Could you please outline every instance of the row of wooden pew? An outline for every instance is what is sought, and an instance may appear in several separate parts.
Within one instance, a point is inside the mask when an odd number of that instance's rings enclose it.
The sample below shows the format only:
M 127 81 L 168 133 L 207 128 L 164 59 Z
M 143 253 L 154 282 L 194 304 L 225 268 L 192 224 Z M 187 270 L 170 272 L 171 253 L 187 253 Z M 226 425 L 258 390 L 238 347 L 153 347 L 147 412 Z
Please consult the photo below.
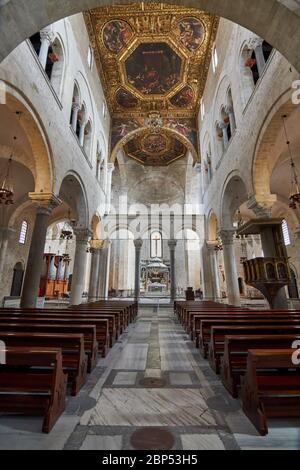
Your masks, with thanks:
M 41 309 L 0 309 L 0 347 L 5 344 L 5 352 L 1 351 L 1 358 L 5 354 L 4 364 L 0 364 L 0 412 L 44 415 L 43 432 L 49 432 L 65 408 L 66 396 L 69 390 L 71 395 L 76 395 L 84 384 L 88 374 L 94 369 L 100 356 L 105 357 L 109 350 L 131 322 L 135 320 L 137 313 L 137 306 L 136 302 L 110 301 L 101 301 L 62 309 L 53 309 L 49 308 Z
M 261 435 L 268 434 L 267 417 L 300 417 L 300 365 L 293 361 L 296 346 L 300 340 L 300 310 L 252 310 L 245 308 L 215 303 L 210 301 L 196 302 L 179 302 L 174 303 L 174 309 L 179 320 L 204 357 L 208 360 L 213 370 L 220 375 L 223 383 L 232 396 L 236 398 L 241 397 L 243 409 Z

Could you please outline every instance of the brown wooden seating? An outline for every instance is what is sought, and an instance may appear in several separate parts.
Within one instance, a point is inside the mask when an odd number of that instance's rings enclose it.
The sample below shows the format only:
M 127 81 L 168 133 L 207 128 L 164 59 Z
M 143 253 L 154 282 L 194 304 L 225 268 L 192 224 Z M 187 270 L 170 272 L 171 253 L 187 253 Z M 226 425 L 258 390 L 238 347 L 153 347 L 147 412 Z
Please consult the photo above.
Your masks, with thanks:
M 211 339 L 209 345 L 209 362 L 213 370 L 218 374 L 220 373 L 220 367 L 221 359 L 224 353 L 225 336 L 238 335 L 244 335 L 249 336 L 253 334 L 256 335 L 283 335 L 287 334 L 289 335 L 300 334 L 300 323 L 292 324 L 279 324 L 274 322 L 271 324 L 250 325 L 238 326 L 231 325 L 223 326 L 213 326 L 211 329 Z
M 73 324 L 94 324 L 96 327 L 96 335 L 99 347 L 99 350 L 103 357 L 105 357 L 109 347 L 112 347 L 116 338 L 118 338 L 115 327 L 115 315 L 101 315 L 95 314 L 91 315 L 87 314 L 80 314 L 76 313 L 75 316 L 72 311 L 66 310 L 28 309 L 17 310 L 13 309 L 2 310 L 0 312 L 0 322 L 3 320 L 1 319 L 10 315 L 14 322 L 19 318 L 31 317 L 30 318 L 35 319 L 42 318 L 51 320 L 52 323 L 55 323 L 55 319 L 60 322 L 62 321 Z
M 42 431 L 46 433 L 50 432 L 59 417 L 65 409 L 65 402 L 67 382 L 67 376 L 63 371 L 61 350 L 49 349 L 12 347 L 8 346 L 6 350 L 6 365 L 0 365 L 0 413 L 19 413 L 29 415 L 43 415 L 43 421 Z
M 202 314 L 198 314 L 193 317 L 193 326 L 191 334 L 191 339 L 196 341 L 196 347 L 199 347 L 199 339 L 201 328 L 201 321 L 210 321 L 215 324 L 215 320 L 220 320 L 231 321 L 235 323 L 239 320 L 258 320 L 262 319 L 269 320 L 267 319 L 284 320 L 291 319 L 296 320 L 300 320 L 300 314 L 288 313 L 283 314 L 279 313 L 274 315 L 273 316 L 272 311 L 268 311 L 264 312 L 256 311 L 258 312 L 244 313 L 244 312 L 221 314 L 208 314 L 204 313 Z
M 238 336 L 236 335 L 232 336 L 225 336 L 224 353 L 221 362 L 221 376 L 223 384 L 233 397 L 237 398 L 240 385 L 241 376 L 245 374 L 247 365 L 248 349 L 289 349 L 295 340 L 300 340 L 300 335 L 254 335 L 248 336 L 242 335 Z
M 91 372 L 97 364 L 98 346 L 96 339 L 96 327 L 93 325 L 88 325 L 80 324 L 76 325 L 66 324 L 62 324 L 62 322 L 55 322 L 55 324 L 49 324 L 47 319 L 44 323 L 41 318 L 35 321 L 30 318 L 26 319 L 19 319 L 15 322 L 12 322 L 10 318 L 7 322 L 6 320 L 1 318 L 0 328 L 0 332 L 19 332 L 42 333 L 72 333 L 83 334 L 84 338 L 84 348 L 88 358 L 88 366 L 87 371 Z
M 294 365 L 292 362 L 292 355 L 295 350 L 291 349 L 275 350 L 263 349 L 265 350 L 249 350 L 247 360 L 247 370 L 242 382 L 242 391 L 241 393 L 244 412 L 254 425 L 261 435 L 266 435 L 268 432 L 267 417 L 300 417 L 300 365 Z
M 87 373 L 87 357 L 84 350 L 84 339 L 83 334 L 41 333 L 11 332 L 0 332 L 0 339 L 9 347 L 26 347 L 53 348 L 61 349 L 62 353 L 63 367 L 64 371 L 68 373 L 68 381 L 71 386 L 71 394 L 76 395 L 85 382 Z

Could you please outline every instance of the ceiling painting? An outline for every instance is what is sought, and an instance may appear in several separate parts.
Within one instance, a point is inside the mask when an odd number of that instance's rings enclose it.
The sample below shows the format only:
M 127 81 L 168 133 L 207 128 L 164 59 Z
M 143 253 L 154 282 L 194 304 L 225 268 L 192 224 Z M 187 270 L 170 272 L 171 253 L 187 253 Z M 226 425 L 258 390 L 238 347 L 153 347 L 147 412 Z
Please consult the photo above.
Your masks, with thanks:
M 146 134 L 141 136 L 139 135 L 130 140 L 125 146 L 124 149 L 127 155 L 145 166 L 164 166 L 170 164 L 186 155 L 186 148 L 183 143 L 176 139 L 173 135 L 163 131 L 161 134 L 147 134 L 147 131 Z
M 185 155 L 186 152 L 180 152 L 176 145 L 184 145 L 184 138 L 197 150 L 197 132 L 195 122 L 198 113 L 210 63 L 212 46 L 215 40 L 218 23 L 218 18 L 211 14 L 190 8 L 159 3 L 133 3 L 126 5 L 120 5 L 98 8 L 85 13 L 85 19 L 104 91 L 112 119 L 111 150 L 125 137 L 130 140 L 129 134 L 135 130 L 147 128 L 147 117 L 153 113 L 159 113 L 160 127 L 156 133 L 162 136 L 164 128 L 172 130 L 182 136 L 172 148 L 177 150 L 170 158 L 163 158 L 160 154 L 166 142 L 163 137 L 159 140 L 154 134 L 145 141 L 149 144 L 146 152 L 144 143 L 140 142 L 140 150 L 143 156 L 139 161 L 143 160 L 147 157 L 156 164 L 167 164 L 177 158 L 177 154 Z M 137 145 L 135 152 L 130 152 L 129 156 L 136 159 Z M 124 144 L 129 144 L 126 138 Z
M 126 75 L 128 84 L 144 95 L 163 95 L 171 90 L 179 81 L 181 76 L 182 60 L 174 50 L 165 42 L 146 42 L 138 45 L 131 55 L 126 59 L 125 64 Z
M 191 52 L 196 51 L 201 45 L 205 37 L 205 30 L 204 26 L 202 22 L 199 18 L 189 17 L 181 19 L 178 23 L 180 42 Z

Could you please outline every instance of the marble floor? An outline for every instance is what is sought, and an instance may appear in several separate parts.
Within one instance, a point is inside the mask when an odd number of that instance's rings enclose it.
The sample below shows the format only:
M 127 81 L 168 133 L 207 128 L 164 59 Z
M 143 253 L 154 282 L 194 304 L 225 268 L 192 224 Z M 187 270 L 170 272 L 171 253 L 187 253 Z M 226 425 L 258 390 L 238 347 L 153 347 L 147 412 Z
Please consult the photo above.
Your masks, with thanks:
M 172 309 L 166 304 L 157 307 L 142 305 L 136 323 L 130 326 L 113 348 L 105 359 L 101 359 L 85 385 L 76 398 L 69 397 L 66 410 L 49 435 L 41 434 L 41 418 L 9 416 L 0 416 L 0 450 L 9 449 L 132 450 L 131 437 L 140 428 L 164 429 L 172 433 L 174 440 L 173 450 L 300 449 L 300 421 L 282 421 L 270 420 L 269 433 L 265 438 L 260 436 L 242 412 L 239 401 L 231 398 L 207 363 L 195 348 L 175 318 Z

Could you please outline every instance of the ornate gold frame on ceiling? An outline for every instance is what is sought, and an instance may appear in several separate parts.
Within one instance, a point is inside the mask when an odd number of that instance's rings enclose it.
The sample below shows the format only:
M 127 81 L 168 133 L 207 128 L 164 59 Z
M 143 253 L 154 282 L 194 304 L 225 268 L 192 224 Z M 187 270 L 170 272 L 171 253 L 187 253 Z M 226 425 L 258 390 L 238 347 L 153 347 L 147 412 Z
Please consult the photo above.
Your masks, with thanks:
M 128 118 L 141 117 L 152 110 L 158 110 L 162 116 L 176 118 L 194 118 L 198 115 L 200 102 L 205 85 L 211 58 L 212 46 L 215 40 L 219 19 L 214 15 L 195 9 L 160 3 L 134 4 L 118 5 L 94 9 L 84 13 L 85 20 L 99 73 L 108 105 L 112 118 Z M 185 61 L 180 80 L 166 95 L 158 95 L 144 96 L 136 89 L 127 84 L 124 62 L 140 42 L 152 42 L 165 42 L 172 45 L 172 49 Z M 108 22 L 116 19 L 126 21 L 132 28 L 134 33 L 126 48 L 118 54 L 111 53 L 104 45 L 102 39 L 103 26 Z M 181 43 L 175 33 L 175 26 L 186 17 L 196 18 L 201 21 L 205 32 L 202 42 L 196 51 L 191 52 Z M 173 96 L 187 84 L 191 86 L 195 96 L 193 104 L 182 109 L 171 104 L 169 98 Z M 116 101 L 116 93 L 121 88 L 127 90 L 138 99 L 138 106 L 133 109 L 123 108 Z

